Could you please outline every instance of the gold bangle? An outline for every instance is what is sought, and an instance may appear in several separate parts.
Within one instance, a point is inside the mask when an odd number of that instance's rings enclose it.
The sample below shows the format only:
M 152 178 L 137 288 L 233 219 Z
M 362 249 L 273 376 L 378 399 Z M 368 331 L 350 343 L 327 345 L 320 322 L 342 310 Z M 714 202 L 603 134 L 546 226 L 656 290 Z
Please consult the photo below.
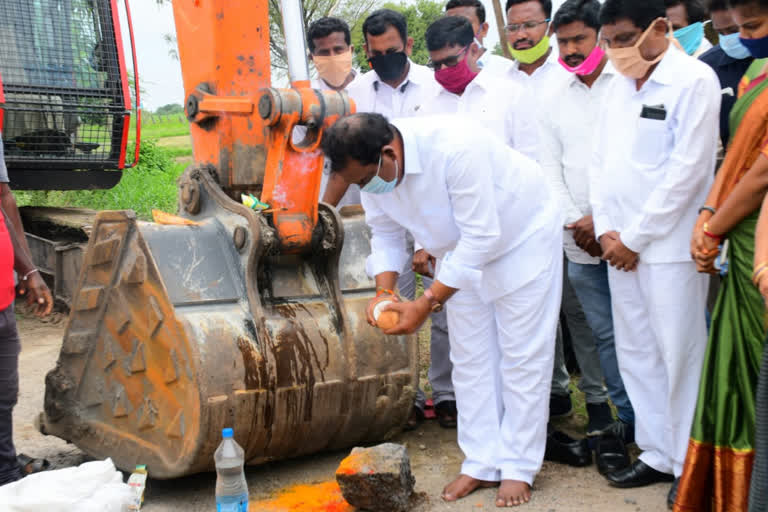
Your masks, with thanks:
M 767 271 L 768 267 L 766 267 L 762 269 L 753 277 L 753 284 L 757 287 L 759 288 L 759 283 L 762 277 L 766 277 L 764 276 L 768 274 L 764 274 L 766 269 Z
M 759 276 L 767 269 L 768 269 L 768 262 L 766 262 L 756 267 L 752 275 L 752 280 L 753 284 L 757 285 Z

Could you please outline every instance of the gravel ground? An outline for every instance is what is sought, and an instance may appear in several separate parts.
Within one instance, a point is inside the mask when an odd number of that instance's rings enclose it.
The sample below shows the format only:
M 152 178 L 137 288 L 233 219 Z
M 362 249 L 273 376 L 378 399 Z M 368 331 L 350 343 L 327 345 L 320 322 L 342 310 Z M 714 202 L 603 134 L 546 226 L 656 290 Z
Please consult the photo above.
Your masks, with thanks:
M 18 451 L 37 457 L 46 457 L 56 468 L 79 464 L 88 459 L 79 449 L 57 438 L 42 436 L 34 427 L 34 419 L 42 409 L 45 375 L 55 364 L 60 348 L 63 329 L 61 318 L 46 322 L 19 315 L 19 328 L 22 339 L 20 398 L 14 414 L 15 441 Z M 619 490 L 609 487 L 594 467 L 576 468 L 546 462 L 535 484 L 533 500 L 522 510 L 548 512 L 638 512 L 666 510 L 665 500 L 669 485 L 656 485 L 641 489 Z M 417 492 L 422 496 L 413 512 L 442 511 L 473 511 L 494 509 L 495 490 L 484 490 L 454 504 L 443 503 L 439 497 L 442 487 L 459 472 L 462 455 L 456 443 L 455 431 L 441 429 L 435 422 L 428 422 L 414 432 L 401 434 L 392 441 L 406 445 L 410 454 Z M 250 511 L 259 511 L 258 500 L 265 499 L 293 485 L 319 483 L 333 478 L 334 470 L 347 452 L 321 455 L 248 468 L 247 476 L 252 502 Z M 214 510 L 214 494 L 215 474 L 208 473 L 170 481 L 149 481 L 143 510 L 149 512 Z M 561 426 L 573 434 L 583 431 L 583 416 L 577 414 Z

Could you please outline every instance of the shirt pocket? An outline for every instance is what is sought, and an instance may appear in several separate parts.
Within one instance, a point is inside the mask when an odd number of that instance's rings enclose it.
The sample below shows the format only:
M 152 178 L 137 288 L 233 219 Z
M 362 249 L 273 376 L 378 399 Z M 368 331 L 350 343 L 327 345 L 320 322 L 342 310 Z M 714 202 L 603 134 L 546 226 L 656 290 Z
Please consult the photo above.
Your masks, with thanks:
M 666 120 L 661 120 L 642 118 L 638 118 L 637 123 L 636 135 L 633 142 L 631 158 L 638 165 L 644 167 L 658 167 L 669 155 L 672 139 L 672 135 Z

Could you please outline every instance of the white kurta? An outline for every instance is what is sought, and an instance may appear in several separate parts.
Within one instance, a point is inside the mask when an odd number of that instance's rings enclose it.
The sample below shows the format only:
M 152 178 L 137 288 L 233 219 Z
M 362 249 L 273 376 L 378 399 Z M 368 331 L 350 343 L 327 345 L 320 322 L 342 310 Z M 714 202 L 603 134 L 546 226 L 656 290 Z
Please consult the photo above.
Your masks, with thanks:
M 419 65 L 409 60 L 410 66 L 407 77 L 397 88 L 393 88 L 381 80 L 374 70 L 368 71 L 357 78 L 347 89 L 350 96 L 355 101 L 357 112 L 373 112 L 382 114 L 389 119 L 416 116 L 422 114 L 421 110 L 428 99 L 433 97 L 441 86 L 435 81 L 433 71 L 425 66 Z
M 536 162 L 509 148 L 501 139 L 471 119 L 455 116 L 394 120 L 404 140 L 404 178 L 394 191 L 384 194 L 361 193 L 367 221 L 372 231 L 372 253 L 367 262 L 370 275 L 402 269 L 407 256 L 403 250 L 406 230 L 412 232 L 428 252 L 438 258 L 437 280 L 459 290 L 447 303 L 453 374 L 459 417 L 459 443 L 466 456 L 461 472 L 484 480 L 515 479 L 531 483 L 540 468 L 544 452 L 555 335 L 562 284 L 562 213 Z M 479 174 L 477 167 L 489 170 Z
M 532 105 L 525 89 L 515 82 L 483 69 L 468 85 L 461 95 L 454 94 L 441 87 L 439 91 L 425 107 L 428 114 L 433 115 L 456 113 L 482 122 L 484 126 L 498 135 L 512 148 L 535 160 L 540 160 L 540 135 L 537 120 L 538 114 Z
M 616 72 L 611 63 L 607 62 L 602 73 L 589 88 L 574 73 L 559 89 L 555 90 L 541 117 L 542 148 L 547 148 L 541 155 L 542 168 L 549 179 L 565 212 L 565 223 L 572 223 L 592 213 L 589 196 L 589 166 L 594 133 L 607 89 Z M 591 256 L 576 245 L 571 230 L 564 230 L 564 249 L 569 260 L 581 264 L 598 264 L 601 258 Z
M 537 110 L 543 114 L 543 109 L 556 90 L 560 88 L 572 75 L 564 69 L 558 61 L 558 54 L 556 48 L 553 49 L 545 62 L 530 75 L 520 70 L 520 63 L 517 61 L 513 61 L 513 65 L 509 70 L 506 76 L 527 90 L 529 99 Z
M 597 132 L 590 172 L 590 193 L 597 236 L 614 229 L 628 248 L 639 253 L 639 264 L 636 272 L 609 271 L 616 346 L 620 371 L 636 414 L 636 440 L 643 453 L 639 458 L 658 471 L 680 475 L 685 456 L 706 344 L 705 305 L 708 276 L 697 273 L 689 252 L 689 242 L 699 207 L 703 204 L 713 178 L 718 135 L 720 96 L 719 83 L 711 68 L 672 46 L 639 92 L 635 80 L 617 76 L 606 93 Z M 665 120 L 640 118 L 643 105 L 665 107 Z

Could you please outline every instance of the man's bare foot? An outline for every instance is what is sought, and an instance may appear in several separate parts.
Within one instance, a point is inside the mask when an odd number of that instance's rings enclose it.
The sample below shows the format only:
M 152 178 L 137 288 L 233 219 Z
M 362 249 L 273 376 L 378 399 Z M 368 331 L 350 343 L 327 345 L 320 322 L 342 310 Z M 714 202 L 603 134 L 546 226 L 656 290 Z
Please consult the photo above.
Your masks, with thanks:
M 470 494 L 480 488 L 488 488 L 498 486 L 498 482 L 479 480 L 466 475 L 462 474 L 461 475 L 445 487 L 441 496 L 444 501 L 452 502 L 462 498 Z
M 530 500 L 531 494 L 530 486 L 525 482 L 513 480 L 502 480 L 496 499 L 496 507 L 509 507 L 518 506 L 528 502 Z

